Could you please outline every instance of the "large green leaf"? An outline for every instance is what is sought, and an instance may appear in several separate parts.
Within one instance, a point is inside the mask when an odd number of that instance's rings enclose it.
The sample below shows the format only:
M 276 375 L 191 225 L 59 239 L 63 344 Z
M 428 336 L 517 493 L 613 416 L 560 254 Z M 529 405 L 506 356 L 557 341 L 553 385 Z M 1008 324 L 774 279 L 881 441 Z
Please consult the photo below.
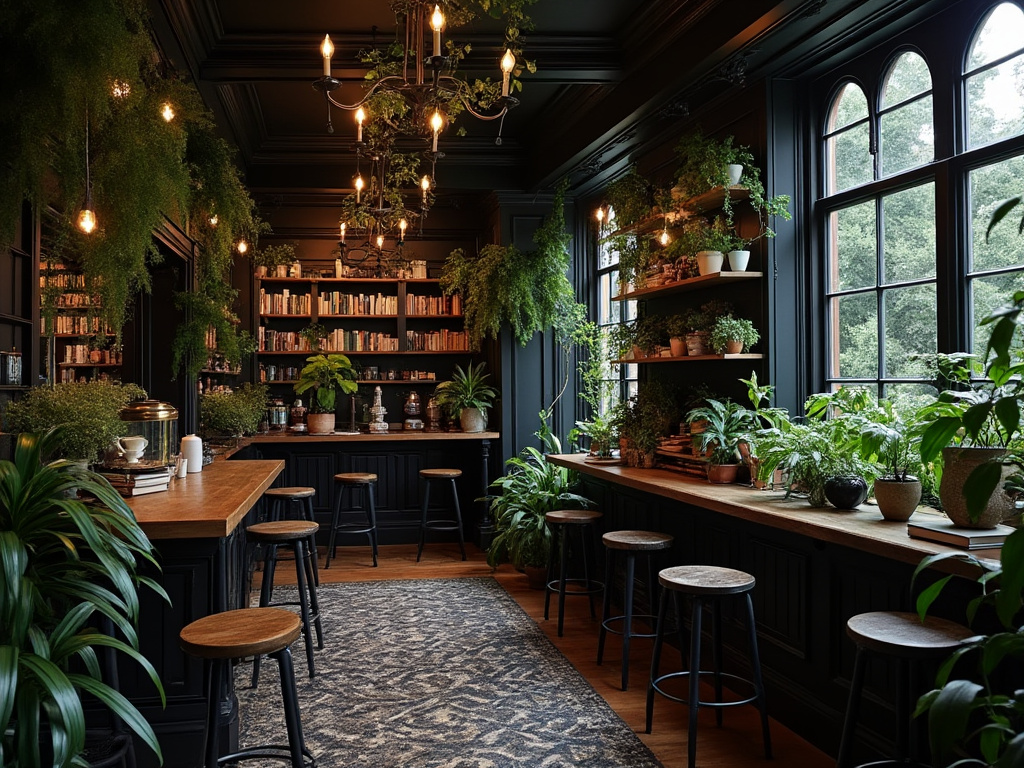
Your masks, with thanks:
M 988 504 L 1002 477 L 1002 464 L 998 461 L 986 461 L 973 469 L 964 483 L 962 493 L 965 499 L 969 518 L 973 521 L 977 521 Z
M 937 760 L 945 760 L 947 765 L 952 756 L 956 745 L 965 737 L 969 718 L 975 706 L 975 701 L 984 688 L 979 684 L 964 680 L 955 680 L 946 684 L 932 702 L 928 718 L 930 743 L 933 757 Z

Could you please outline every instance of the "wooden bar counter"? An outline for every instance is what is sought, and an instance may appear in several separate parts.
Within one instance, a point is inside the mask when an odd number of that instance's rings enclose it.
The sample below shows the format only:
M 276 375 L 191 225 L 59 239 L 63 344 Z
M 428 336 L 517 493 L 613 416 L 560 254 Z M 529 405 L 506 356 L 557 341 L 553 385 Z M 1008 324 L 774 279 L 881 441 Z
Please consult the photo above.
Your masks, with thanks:
M 151 683 L 133 664 L 124 664 L 121 669 L 121 691 L 136 704 L 155 729 L 163 751 L 165 768 L 191 768 L 202 764 L 207 695 L 202 661 L 184 654 L 178 646 L 178 634 L 183 626 L 204 616 L 245 605 L 248 598 L 248 566 L 243 523 L 265 491 L 285 470 L 285 462 L 280 460 L 216 461 L 200 471 L 172 481 L 168 490 L 127 499 L 142 528 L 153 542 L 161 571 L 154 575 L 171 597 L 168 604 L 149 590 L 142 590 L 139 632 L 142 653 L 155 665 L 167 694 L 167 708 L 162 708 Z M 232 690 L 221 691 L 224 724 L 221 743 L 229 747 L 237 743 L 237 703 Z M 138 764 L 144 768 L 157 765 L 154 754 L 146 747 L 137 747 Z
M 658 568 L 684 564 L 718 565 L 747 571 L 757 579 L 753 595 L 770 713 L 826 752 L 836 755 L 853 666 L 854 646 L 845 633 L 846 619 L 865 611 L 914 610 L 910 576 L 921 559 L 935 552 L 964 551 L 908 537 L 906 523 L 885 522 L 875 507 L 864 505 L 854 511 L 811 508 L 804 499 L 784 499 L 784 494 L 734 485 L 714 485 L 666 470 L 633 468 L 586 463 L 582 454 L 549 456 L 548 461 L 580 472 L 581 492 L 603 513 L 603 531 L 634 529 L 663 532 L 675 536 L 675 546 L 656 562 Z M 893 753 L 897 670 L 882 660 L 873 665 L 866 689 L 873 705 L 863 708 L 856 763 Z M 963 623 L 967 601 L 978 593 L 973 571 L 951 561 L 945 568 L 972 578 L 953 580 L 932 612 Z M 748 671 L 742 625 L 726 612 L 726 667 Z M 919 590 L 944 574 L 927 572 L 914 589 Z M 933 672 L 925 671 L 919 685 L 931 687 Z M 997 559 L 999 550 L 982 550 L 979 555 Z M 938 516 L 934 511 L 919 510 L 914 517 Z M 650 595 L 649 587 L 641 585 L 638 594 Z

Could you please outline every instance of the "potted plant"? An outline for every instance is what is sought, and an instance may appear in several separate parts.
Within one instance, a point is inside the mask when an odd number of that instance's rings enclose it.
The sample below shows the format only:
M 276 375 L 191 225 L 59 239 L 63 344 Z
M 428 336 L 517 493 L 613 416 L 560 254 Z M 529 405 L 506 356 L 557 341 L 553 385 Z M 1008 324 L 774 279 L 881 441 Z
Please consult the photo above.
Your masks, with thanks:
M 257 276 L 262 277 L 272 273 L 278 277 L 287 277 L 287 267 L 296 260 L 295 253 L 296 248 L 294 244 L 281 244 L 279 245 L 269 245 L 259 249 L 253 249 L 251 260 Z
M 732 315 L 733 310 L 730 303 L 720 300 L 712 300 L 702 305 L 699 309 L 690 308 L 682 312 L 685 324 L 690 328 L 685 337 L 688 355 L 693 356 L 700 356 L 709 354 L 710 346 L 710 332 L 719 318 Z
M 599 413 L 595 413 L 590 420 L 576 421 L 576 428 L 578 433 L 590 439 L 589 456 L 601 459 L 611 458 L 613 449 L 617 443 L 618 437 L 614 421 L 610 415 Z
M 916 411 L 903 415 L 890 400 L 879 400 L 877 415 L 866 424 L 862 432 L 862 440 L 866 450 L 876 456 L 875 461 L 882 467 L 880 476 L 874 480 L 873 493 L 880 512 L 885 520 L 904 522 L 912 516 L 920 502 L 922 495 L 922 482 L 911 471 L 920 466 L 919 449 L 921 437 L 921 428 Z
M 299 331 L 300 337 L 306 341 L 311 351 L 316 352 L 321 352 L 323 341 L 327 338 L 328 332 L 325 326 L 319 323 L 312 323 Z
M 592 501 L 572 491 L 576 479 L 575 473 L 546 461 L 542 452 L 528 446 L 521 454 L 506 461 L 506 474 L 490 483 L 495 492 L 486 497 L 495 523 L 495 536 L 487 551 L 487 562 L 494 569 L 505 561 L 526 572 L 532 588 L 543 589 L 552 535 L 545 521 L 545 513 L 558 509 L 577 509 L 593 507 Z M 537 434 L 541 437 L 545 453 L 560 453 L 560 444 L 547 428 L 546 424 Z
M 124 654 L 140 664 L 165 702 L 163 687 L 155 669 L 138 651 L 139 590 L 145 585 L 168 597 L 155 581 L 138 573 L 140 563 L 159 569 L 152 546 L 123 499 L 103 478 L 63 460 L 44 464 L 44 457 L 65 448 L 58 429 L 44 434 L 21 433 L 15 443 L 13 461 L 0 461 L 0 562 L 5 563 L 0 583 L 0 750 L 4 765 L 86 765 L 82 758 L 86 745 L 86 724 L 82 696 L 87 693 L 129 726 L 160 757 L 160 746 L 152 729 L 134 705 L 103 680 L 108 671 L 97 666 L 97 654 Z M 104 618 L 117 627 L 124 641 L 94 629 Z M 82 499 L 67 495 L 74 488 L 84 492 Z M 41 739 L 49 741 L 45 764 Z
M 234 391 L 228 390 L 204 393 L 200 399 L 200 422 L 204 437 L 210 437 L 218 434 L 236 437 L 255 434 L 258 430 L 261 421 L 265 416 L 268 403 L 267 389 L 265 385 L 247 383 Z
M 439 404 L 452 416 L 459 418 L 461 427 L 464 432 L 482 432 L 486 427 L 487 418 L 486 413 L 498 395 L 498 390 L 484 382 L 490 376 L 484 372 L 485 363 L 481 362 L 475 366 L 471 363 L 465 371 L 456 364 L 451 380 L 439 383 L 435 390 L 434 396 Z
M 742 354 L 759 341 L 760 336 L 750 320 L 743 318 L 737 318 L 730 315 L 726 315 L 717 318 L 710 332 L 710 342 L 715 354 Z
M 672 399 L 658 382 L 648 382 L 639 392 L 628 400 L 619 404 L 614 411 L 613 420 L 619 434 L 623 460 L 630 466 L 650 468 L 654 466 L 656 459 L 655 452 L 660 438 L 667 435 L 672 423 L 677 420 L 677 409 Z
M 305 365 L 300 372 L 299 379 L 293 386 L 298 395 L 313 389 L 309 404 L 307 416 L 308 433 L 313 434 L 330 434 L 334 432 L 336 396 L 338 389 L 347 394 L 357 392 L 356 373 L 348 357 L 342 354 L 318 355 L 308 357 Z
M 714 221 L 709 224 L 705 224 L 700 231 L 700 239 L 699 248 L 696 254 L 700 276 L 721 272 L 724 263 L 725 253 L 732 249 L 736 241 L 735 237 L 726 221 L 720 217 L 716 217 Z
M 686 336 L 691 329 L 692 317 L 686 314 L 678 313 L 664 318 L 665 331 L 669 338 L 670 350 L 673 357 L 681 357 L 687 355 Z
M 56 426 L 63 427 L 56 438 L 60 456 L 69 460 L 89 463 L 96 460 L 100 452 L 110 447 L 118 438 L 128 434 L 128 425 L 120 419 L 120 410 L 133 400 L 146 398 L 146 391 L 136 385 L 95 381 L 62 383 L 31 388 L 20 400 L 11 402 L 6 406 L 5 416 L 8 432 L 44 432 Z
M 960 527 L 990 528 L 1017 513 L 1014 502 L 1001 486 L 1011 470 L 1004 465 L 1008 445 L 1020 435 L 1022 386 L 1018 378 L 1024 366 L 1010 362 L 1008 349 L 1005 355 L 996 352 L 987 369 L 988 379 L 976 379 L 971 376 L 970 355 L 949 356 L 939 362 L 941 371 L 948 379 L 968 388 L 962 390 L 946 389 L 919 411 L 925 427 L 920 442 L 921 460 L 927 464 L 942 455 L 942 469 L 939 487 L 939 495 L 944 511 Z M 996 313 L 1012 325 L 1016 323 L 1015 315 Z
M 676 147 L 676 154 L 679 159 L 676 175 L 674 193 L 683 198 L 695 197 L 717 187 L 728 187 L 739 183 L 745 165 L 753 165 L 753 159 L 746 147 L 735 145 L 733 136 L 727 136 L 721 140 L 705 136 L 699 129 L 682 136 Z
M 739 450 L 739 442 L 745 439 L 748 433 L 757 427 L 756 415 L 738 403 L 713 399 L 708 399 L 705 406 L 693 409 L 686 416 L 687 422 L 703 422 L 701 431 L 695 433 L 702 452 L 712 449 L 708 469 L 708 480 L 712 483 L 730 483 L 735 482 L 741 458 Z

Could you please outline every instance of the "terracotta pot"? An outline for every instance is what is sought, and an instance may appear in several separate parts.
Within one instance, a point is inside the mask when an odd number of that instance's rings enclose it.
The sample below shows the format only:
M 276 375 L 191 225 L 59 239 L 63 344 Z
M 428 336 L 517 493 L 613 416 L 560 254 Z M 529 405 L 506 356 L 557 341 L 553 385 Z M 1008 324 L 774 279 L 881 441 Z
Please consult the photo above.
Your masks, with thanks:
M 333 413 L 307 413 L 306 417 L 308 433 L 312 435 L 317 435 L 332 434 L 335 427 L 335 421 L 336 415 Z
M 967 504 L 963 494 L 963 486 L 972 471 L 978 466 L 988 461 L 997 460 L 1005 454 L 1005 450 L 1001 448 L 977 448 L 947 447 L 942 450 L 943 462 L 943 470 L 939 488 L 939 496 L 944 510 L 948 516 L 957 526 L 971 528 L 992 528 L 1016 513 L 1013 500 L 1002 488 L 1003 482 L 1012 471 L 1011 467 L 1003 467 L 1001 480 L 993 492 L 979 518 L 975 521 L 970 520 L 967 510 Z
M 486 427 L 486 417 L 480 409 L 476 408 L 465 408 L 460 411 L 460 424 L 463 432 L 470 433 L 476 433 L 483 432 Z
M 679 337 L 672 337 L 670 340 L 670 349 L 672 357 L 679 357 L 686 356 L 687 352 L 687 348 L 685 338 Z
M 708 479 L 710 483 L 719 484 L 726 484 L 735 482 L 740 464 L 709 464 L 707 472 Z
M 699 356 L 707 354 L 708 334 L 705 332 L 687 334 L 685 338 L 687 349 L 688 356 Z
M 730 340 L 726 342 L 725 353 L 728 354 L 741 354 L 743 351 L 743 342 L 739 340 Z
M 281 278 L 288 277 L 288 265 L 277 265 L 275 269 L 275 276 Z
M 696 256 L 700 276 L 721 272 L 725 257 L 723 253 L 719 251 L 698 251 Z
M 867 499 L 868 486 L 864 478 L 855 475 L 830 477 L 826 482 L 824 488 L 825 498 L 834 506 L 839 509 L 850 510 L 855 509 Z
M 912 516 L 920 502 L 922 493 L 921 482 L 916 479 L 904 481 L 879 479 L 874 482 L 874 495 L 878 508 L 884 519 L 892 521 L 905 522 Z
M 749 262 L 750 254 L 750 250 L 733 250 L 728 253 L 728 260 L 730 271 L 746 271 Z
M 267 275 L 267 266 L 256 266 L 255 269 L 255 275 L 261 278 Z

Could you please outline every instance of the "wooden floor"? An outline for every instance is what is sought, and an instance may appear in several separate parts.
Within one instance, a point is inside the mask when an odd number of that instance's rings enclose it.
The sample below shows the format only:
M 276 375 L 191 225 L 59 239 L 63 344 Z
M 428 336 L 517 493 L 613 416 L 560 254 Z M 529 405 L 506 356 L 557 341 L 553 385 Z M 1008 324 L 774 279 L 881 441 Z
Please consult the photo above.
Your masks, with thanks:
M 462 562 L 456 545 L 432 544 L 427 547 L 419 564 L 415 562 L 415 546 L 381 546 L 378 568 L 372 568 L 367 547 L 339 548 L 329 570 L 320 569 L 321 583 L 403 579 L 493 576 L 538 624 L 556 646 L 668 768 L 684 768 L 687 764 L 687 707 L 657 696 L 652 735 L 644 734 L 646 685 L 650 661 L 650 640 L 636 639 L 632 641 L 629 691 L 620 691 L 620 637 L 608 635 L 603 666 L 595 664 L 599 623 L 591 619 L 585 598 L 567 600 L 564 637 L 557 637 L 557 601 L 552 601 L 552 621 L 543 620 L 544 591 L 528 589 L 525 576 L 506 565 L 492 572 L 479 548 L 468 545 L 469 560 Z M 716 728 L 713 710 L 700 711 L 697 765 L 701 768 L 833 768 L 835 761 L 773 720 L 771 730 L 774 761 L 765 761 L 757 712 L 751 705 L 725 711 L 723 728 Z M 289 567 L 277 571 L 279 583 L 286 583 L 289 573 L 294 583 L 294 573 Z M 663 655 L 663 667 L 667 670 L 675 659 L 672 653 Z

